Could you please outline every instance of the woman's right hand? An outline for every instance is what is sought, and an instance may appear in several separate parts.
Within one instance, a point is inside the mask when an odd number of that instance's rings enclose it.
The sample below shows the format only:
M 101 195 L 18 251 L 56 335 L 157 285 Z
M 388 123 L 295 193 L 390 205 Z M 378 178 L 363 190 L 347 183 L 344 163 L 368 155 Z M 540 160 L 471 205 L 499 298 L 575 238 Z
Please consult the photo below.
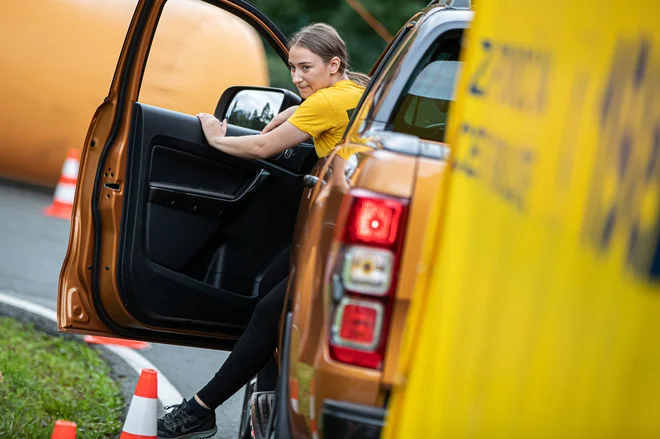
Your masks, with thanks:
M 278 114 L 265 126 L 261 132 L 261 134 L 265 134 L 273 130 L 288 120 L 294 113 L 299 106 L 294 106 L 288 108 L 284 110 Z

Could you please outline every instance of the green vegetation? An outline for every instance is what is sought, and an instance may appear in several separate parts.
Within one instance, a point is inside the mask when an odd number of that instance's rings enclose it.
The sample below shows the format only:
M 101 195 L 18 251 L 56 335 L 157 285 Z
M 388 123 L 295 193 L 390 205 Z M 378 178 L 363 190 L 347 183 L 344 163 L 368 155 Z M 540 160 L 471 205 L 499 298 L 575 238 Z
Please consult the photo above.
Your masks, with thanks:
M 368 73 L 387 43 L 349 4 L 346 0 L 281 0 L 277 1 L 267 0 L 249 0 L 272 20 L 288 38 L 303 26 L 317 22 L 325 22 L 335 27 L 346 42 L 351 59 L 351 70 Z M 391 35 L 395 35 L 408 19 L 427 5 L 431 0 L 357 0 L 378 22 L 384 26 Z M 288 71 L 281 61 L 273 52 L 269 51 L 269 67 L 272 85 L 278 87 L 292 88 Z
M 256 109 L 251 113 L 244 111 L 236 111 L 231 113 L 227 120 L 228 123 L 260 131 L 273 119 L 274 115 L 269 103 L 266 103 L 260 114 Z
M 61 419 L 77 422 L 79 438 L 104 438 L 113 437 L 121 431 L 122 425 L 120 418 L 123 406 L 123 400 L 119 386 L 109 377 L 110 369 L 94 350 L 82 343 L 49 336 L 8 318 L 0 318 L 0 437 L 18 439 L 50 438 L 55 421 Z

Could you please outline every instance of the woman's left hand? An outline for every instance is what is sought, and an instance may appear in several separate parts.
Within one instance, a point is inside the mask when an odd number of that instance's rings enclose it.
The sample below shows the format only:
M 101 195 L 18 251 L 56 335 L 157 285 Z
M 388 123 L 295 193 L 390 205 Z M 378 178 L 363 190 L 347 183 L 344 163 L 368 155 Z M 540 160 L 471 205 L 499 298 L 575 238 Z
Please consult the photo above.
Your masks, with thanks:
M 201 123 L 202 129 L 209 145 L 213 145 L 216 138 L 225 136 L 227 131 L 227 124 L 226 119 L 221 123 L 216 117 L 210 114 L 205 113 L 196 114 Z

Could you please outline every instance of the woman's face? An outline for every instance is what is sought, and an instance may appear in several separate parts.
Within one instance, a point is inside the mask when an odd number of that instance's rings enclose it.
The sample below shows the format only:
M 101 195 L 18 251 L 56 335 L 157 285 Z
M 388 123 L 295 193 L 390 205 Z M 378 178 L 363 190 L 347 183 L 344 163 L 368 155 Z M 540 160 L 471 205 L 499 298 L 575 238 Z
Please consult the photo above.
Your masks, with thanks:
M 298 89 L 302 98 L 306 98 L 316 91 L 331 86 L 335 77 L 337 76 L 340 65 L 340 61 L 338 57 L 334 57 L 327 63 L 318 55 L 307 49 L 297 45 L 293 45 L 289 52 L 289 66 L 294 84 Z

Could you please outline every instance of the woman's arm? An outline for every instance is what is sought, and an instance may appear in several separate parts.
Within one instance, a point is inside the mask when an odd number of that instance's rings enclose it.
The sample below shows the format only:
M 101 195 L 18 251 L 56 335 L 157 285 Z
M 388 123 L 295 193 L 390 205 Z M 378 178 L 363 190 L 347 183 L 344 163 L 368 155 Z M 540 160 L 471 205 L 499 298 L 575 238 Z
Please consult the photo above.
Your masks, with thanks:
M 271 131 L 285 122 L 293 115 L 299 106 L 293 106 L 284 110 L 278 114 L 265 126 L 261 132 L 261 134 L 265 134 Z
M 288 122 L 282 124 L 266 134 L 235 137 L 226 137 L 227 126 L 226 119 L 222 123 L 212 115 L 203 113 L 197 115 L 201 122 L 202 128 L 209 145 L 228 154 L 238 157 L 252 159 L 263 159 L 274 156 L 289 148 L 296 146 L 311 137 Z

